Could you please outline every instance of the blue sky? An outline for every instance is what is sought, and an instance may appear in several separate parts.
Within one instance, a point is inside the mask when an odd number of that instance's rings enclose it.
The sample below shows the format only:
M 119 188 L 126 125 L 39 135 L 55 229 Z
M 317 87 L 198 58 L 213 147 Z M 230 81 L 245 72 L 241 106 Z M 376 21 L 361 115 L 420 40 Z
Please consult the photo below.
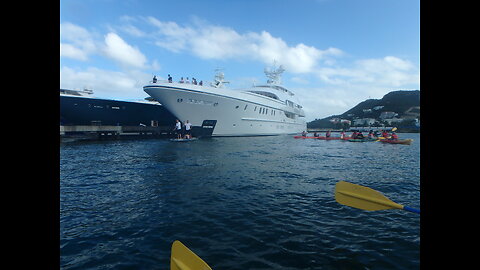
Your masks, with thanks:
M 223 68 L 226 79 L 231 82 L 230 88 L 250 86 L 254 82 L 265 82 L 264 67 L 272 65 L 274 60 L 286 68 L 282 83 L 297 95 L 307 114 L 307 121 L 344 112 L 367 98 L 380 98 L 390 91 L 404 89 L 419 89 L 420 41 L 420 0 L 223 0 L 185 1 L 109 0 L 60 0 L 60 87 L 74 89 L 93 88 L 96 97 L 132 100 L 148 96 L 141 88 L 154 75 L 165 79 L 169 73 L 176 80 L 182 76 L 207 81 L 212 80 L 215 68 Z

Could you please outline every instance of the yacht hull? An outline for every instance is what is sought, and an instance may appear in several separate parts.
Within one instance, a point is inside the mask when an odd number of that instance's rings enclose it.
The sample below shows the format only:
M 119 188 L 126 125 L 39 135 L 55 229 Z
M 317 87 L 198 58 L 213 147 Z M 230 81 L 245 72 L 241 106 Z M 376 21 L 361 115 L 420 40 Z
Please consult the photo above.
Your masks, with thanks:
M 269 135 L 296 134 L 306 130 L 306 122 L 303 117 L 287 117 L 288 113 L 288 109 L 284 102 L 252 93 L 217 88 L 205 86 L 178 84 L 179 83 L 168 83 L 164 84 L 155 84 L 144 86 L 144 91 L 162 104 L 175 116 L 182 122 L 187 120 L 195 127 L 201 127 L 204 120 L 216 120 L 216 124 L 211 136 L 250 136 Z

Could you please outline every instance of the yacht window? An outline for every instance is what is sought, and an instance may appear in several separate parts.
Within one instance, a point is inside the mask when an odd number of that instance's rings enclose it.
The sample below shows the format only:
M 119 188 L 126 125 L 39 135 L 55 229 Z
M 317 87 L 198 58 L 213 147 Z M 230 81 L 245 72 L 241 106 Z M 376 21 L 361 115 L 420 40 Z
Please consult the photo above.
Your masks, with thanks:
M 248 91 L 256 94 L 258 94 L 268 97 L 278 100 L 279 100 L 278 96 L 275 94 L 270 92 L 262 91 L 255 91 L 251 90 L 253 91 Z
M 295 119 L 295 114 L 288 112 L 284 112 L 286 116 L 287 117 L 293 119 Z
M 244 110 L 246 110 L 248 105 L 245 105 Z
M 255 106 L 254 111 L 256 111 L 257 107 L 258 106 Z

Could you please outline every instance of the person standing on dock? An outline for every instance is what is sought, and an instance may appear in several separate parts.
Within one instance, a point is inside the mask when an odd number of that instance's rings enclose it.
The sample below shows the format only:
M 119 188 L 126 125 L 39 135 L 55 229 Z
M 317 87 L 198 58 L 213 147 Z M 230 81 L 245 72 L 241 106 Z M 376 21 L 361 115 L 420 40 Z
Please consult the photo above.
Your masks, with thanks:
M 175 129 L 174 127 L 175 132 L 177 135 L 177 139 L 181 139 L 182 135 L 182 126 L 181 122 L 177 119 L 176 120 Z
M 185 125 L 184 123 L 185 129 L 185 138 L 187 139 L 191 139 L 192 135 L 191 137 L 191 125 L 193 124 L 189 123 L 189 120 L 186 120 Z

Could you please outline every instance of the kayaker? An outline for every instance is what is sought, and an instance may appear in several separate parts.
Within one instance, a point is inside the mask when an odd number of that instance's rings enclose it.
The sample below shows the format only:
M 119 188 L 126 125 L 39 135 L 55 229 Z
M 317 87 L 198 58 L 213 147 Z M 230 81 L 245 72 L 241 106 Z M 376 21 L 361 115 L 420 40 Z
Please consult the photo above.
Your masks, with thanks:
M 329 138 L 331 136 L 331 132 L 329 129 L 326 133 L 326 137 Z
M 368 138 L 373 139 L 374 137 L 374 135 L 373 130 L 370 130 L 368 134 Z
M 386 130 L 382 130 L 382 137 L 386 138 L 385 139 L 389 137 L 389 135 L 387 131 Z
M 391 137 L 390 139 L 393 140 L 398 140 L 398 135 L 394 132 L 392 132 Z
M 356 139 L 357 137 L 357 133 L 358 135 L 357 131 L 353 131 L 352 135 L 351 136 L 352 139 Z
M 357 132 L 356 139 L 363 139 L 364 137 L 364 136 L 361 131 L 358 133 Z
M 315 137 L 319 137 L 318 133 L 316 131 L 313 136 Z
M 303 137 L 306 137 L 307 136 L 307 132 L 305 131 L 303 131 L 302 134 Z
M 345 138 L 345 132 L 342 130 L 340 134 L 340 138 L 343 139 Z

